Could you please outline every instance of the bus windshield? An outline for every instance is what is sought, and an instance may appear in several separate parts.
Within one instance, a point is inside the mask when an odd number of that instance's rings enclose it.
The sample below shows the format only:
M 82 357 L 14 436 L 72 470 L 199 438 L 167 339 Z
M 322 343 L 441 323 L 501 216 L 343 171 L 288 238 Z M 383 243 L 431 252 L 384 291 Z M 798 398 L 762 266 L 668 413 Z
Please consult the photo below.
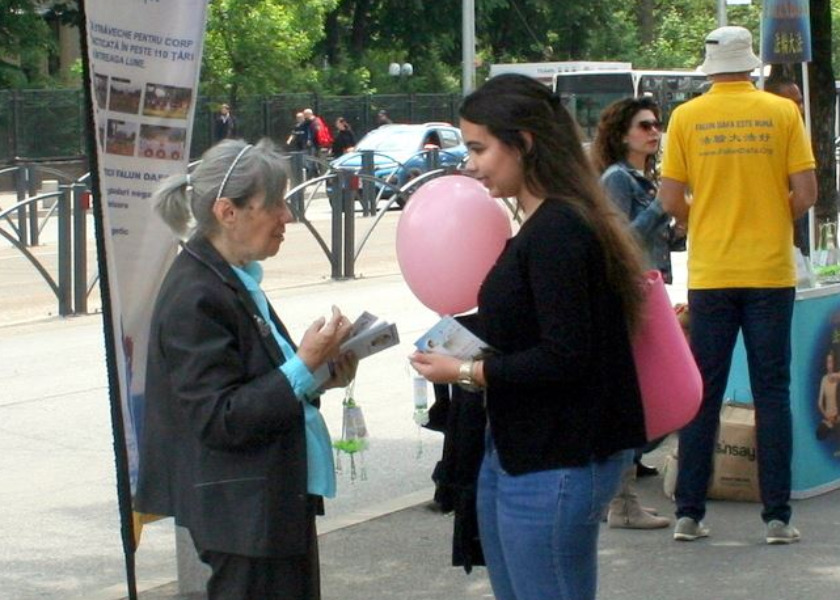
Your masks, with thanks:
M 560 97 L 563 104 L 570 112 L 582 129 L 587 141 L 591 141 L 594 137 L 600 115 L 604 108 L 616 100 L 630 96 L 634 96 L 634 85 L 631 70 L 615 72 L 604 72 L 590 71 L 575 73 L 560 73 L 555 78 L 555 91 Z
M 587 71 L 564 73 L 558 73 L 555 77 L 555 92 L 559 95 L 564 106 L 568 109 L 582 129 L 586 141 L 591 141 L 595 135 L 601 112 L 611 103 L 622 98 L 645 95 L 651 96 L 661 107 L 663 123 L 667 126 L 667 121 L 673 109 L 683 102 L 700 94 L 706 89 L 707 79 L 705 75 L 698 72 L 626 70 L 609 71 Z

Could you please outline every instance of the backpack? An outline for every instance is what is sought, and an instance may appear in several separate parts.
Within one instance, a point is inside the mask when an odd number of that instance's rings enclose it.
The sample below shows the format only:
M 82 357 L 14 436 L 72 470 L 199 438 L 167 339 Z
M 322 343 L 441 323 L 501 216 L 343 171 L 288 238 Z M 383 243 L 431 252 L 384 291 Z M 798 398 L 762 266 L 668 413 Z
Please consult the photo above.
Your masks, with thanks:
M 333 141 L 333 137 L 328 126 L 320 116 L 316 116 L 317 128 L 315 134 L 315 139 L 316 145 L 320 148 L 331 148 Z

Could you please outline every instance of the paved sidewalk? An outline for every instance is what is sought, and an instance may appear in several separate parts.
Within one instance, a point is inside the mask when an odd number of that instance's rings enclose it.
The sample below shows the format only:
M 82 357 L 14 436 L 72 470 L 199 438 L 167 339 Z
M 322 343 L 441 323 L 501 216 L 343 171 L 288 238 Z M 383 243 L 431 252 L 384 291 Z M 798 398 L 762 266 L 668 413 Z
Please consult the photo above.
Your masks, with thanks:
M 101 320 L 99 315 L 63 319 L 53 316 L 48 291 L 39 290 L 36 273 L 21 266 L 11 250 L 0 245 L 0 538 L 0 600 L 118 600 L 126 596 L 116 500 Z M 355 389 L 374 439 L 365 459 L 367 479 L 351 481 L 346 471 L 339 479 L 339 498 L 327 503 L 327 516 L 319 521 L 324 600 L 340 600 L 493 598 L 483 567 L 468 575 L 449 565 L 452 518 L 427 509 L 432 493 L 429 476 L 440 451 L 440 435 L 418 429 L 411 419 L 410 375 L 405 359 L 413 340 L 437 318 L 413 298 L 398 273 L 392 245 L 399 212 L 385 217 L 360 257 L 356 280 L 331 282 L 326 259 L 301 225 L 291 226 L 281 253 L 266 265 L 266 291 L 294 334 L 300 335 L 308 324 L 335 303 L 352 316 L 367 309 L 398 324 L 403 344 L 364 361 Z M 840 588 L 840 491 L 794 502 L 794 522 L 803 532 L 803 543 L 790 547 L 766 547 L 757 504 L 710 502 L 708 518 L 713 537 L 693 543 L 674 543 L 669 529 L 649 532 L 603 529 L 601 544 L 601 600 L 837 599 Z M 147 526 L 137 557 L 138 583 L 142 600 L 175 600 L 177 593 L 174 537 L 170 520 Z M 661 492 L 661 478 L 645 478 L 638 483 L 644 503 L 670 515 L 673 506 Z M 325 398 L 325 416 L 332 431 L 340 430 L 340 392 Z M 671 290 L 674 301 L 684 298 L 684 280 L 679 278 Z M 6 306 L 13 306 L 13 318 L 6 318 Z M 369 221 L 358 220 L 360 233 Z M 651 458 L 660 463 L 663 449 Z M 38 251 L 49 252 L 49 241 Z
M 691 543 L 672 541 L 670 529 L 643 531 L 602 529 L 600 548 L 600 600 L 710 600 L 731 599 L 754 600 L 836 600 L 840 586 L 840 491 L 794 503 L 794 521 L 803 533 L 803 542 L 789 546 L 766 546 L 758 503 L 710 502 L 707 520 L 713 531 L 710 538 Z M 324 600 L 442 600 L 494 598 L 484 568 L 477 568 L 470 575 L 450 566 L 451 517 L 430 511 L 423 503 L 320 536 Z M 640 480 L 639 486 L 643 502 L 659 509 L 662 514 L 670 514 L 673 504 L 661 493 L 661 477 Z M 179 596 L 175 583 L 142 593 L 141 600 L 187 600 L 203 596 Z

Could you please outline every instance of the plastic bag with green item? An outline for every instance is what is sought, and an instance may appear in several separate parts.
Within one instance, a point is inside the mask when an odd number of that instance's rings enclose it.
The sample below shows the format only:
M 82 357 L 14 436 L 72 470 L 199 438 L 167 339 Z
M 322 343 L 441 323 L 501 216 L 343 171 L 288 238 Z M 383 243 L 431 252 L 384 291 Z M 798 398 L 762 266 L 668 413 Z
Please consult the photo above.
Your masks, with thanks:
M 353 395 L 355 380 L 347 386 L 343 402 L 341 438 L 333 442 L 336 454 L 335 464 L 337 473 L 343 473 L 343 468 L 341 458 L 341 454 L 348 454 L 350 458 L 350 478 L 352 482 L 359 478 L 366 481 L 367 475 L 364 460 L 364 452 L 368 446 L 368 434 L 362 409 L 354 400 Z

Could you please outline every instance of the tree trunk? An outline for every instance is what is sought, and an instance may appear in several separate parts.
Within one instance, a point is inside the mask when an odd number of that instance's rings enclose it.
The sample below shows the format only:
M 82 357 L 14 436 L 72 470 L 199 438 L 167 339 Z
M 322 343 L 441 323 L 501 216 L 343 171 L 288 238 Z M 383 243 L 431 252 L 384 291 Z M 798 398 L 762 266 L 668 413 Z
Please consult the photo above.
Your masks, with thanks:
M 810 13 L 812 36 L 812 61 L 809 65 L 810 99 L 812 134 L 815 155 L 817 160 L 818 198 L 815 209 L 815 216 L 818 224 L 828 220 L 836 223 L 838 216 L 835 147 L 835 82 L 833 72 L 832 59 L 831 0 L 810 0 Z
M 356 0 L 353 18 L 350 47 L 352 48 L 353 55 L 357 56 L 365 50 L 368 32 L 367 26 L 370 19 L 371 0 Z
M 336 65 L 338 58 L 339 38 L 340 34 L 339 27 L 339 14 L 343 6 L 343 2 L 333 11 L 327 15 L 324 27 L 325 35 L 324 42 L 324 54 L 326 55 L 328 63 L 332 66 Z
M 655 29 L 654 28 L 654 10 L 655 4 L 654 0 L 636 0 L 636 17 L 638 28 L 638 39 L 642 48 L 651 44 L 654 40 Z

